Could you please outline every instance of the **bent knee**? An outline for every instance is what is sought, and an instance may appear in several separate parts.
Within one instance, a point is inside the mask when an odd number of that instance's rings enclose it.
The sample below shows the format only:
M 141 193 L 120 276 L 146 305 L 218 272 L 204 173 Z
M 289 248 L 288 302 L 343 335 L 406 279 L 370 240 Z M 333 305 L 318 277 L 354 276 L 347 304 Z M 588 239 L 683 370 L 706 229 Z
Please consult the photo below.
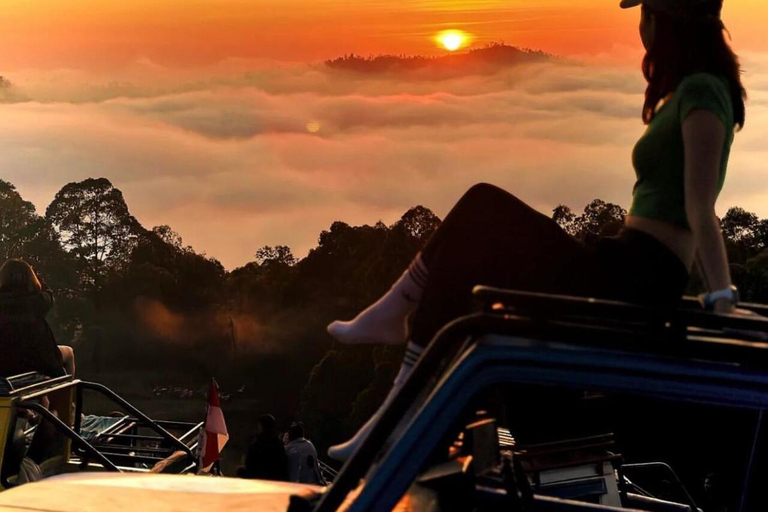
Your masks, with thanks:
M 66 361 L 69 360 L 74 360 L 74 351 L 71 347 L 63 345 L 59 345 L 58 347 L 64 360 Z
M 466 204 L 467 203 L 478 206 L 487 206 L 490 204 L 498 203 L 498 201 L 515 201 L 520 202 L 513 195 L 498 187 L 487 183 L 482 182 L 472 186 L 465 193 L 459 202 Z

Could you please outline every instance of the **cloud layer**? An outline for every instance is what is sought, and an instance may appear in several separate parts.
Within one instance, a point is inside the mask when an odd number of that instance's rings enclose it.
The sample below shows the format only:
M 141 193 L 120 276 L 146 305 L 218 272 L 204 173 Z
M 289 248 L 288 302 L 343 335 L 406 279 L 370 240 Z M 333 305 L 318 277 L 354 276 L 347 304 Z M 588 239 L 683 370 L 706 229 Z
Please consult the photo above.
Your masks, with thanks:
M 0 105 L 6 125 L 0 133 L 0 177 L 14 183 L 42 211 L 62 184 L 92 176 L 105 176 L 123 191 L 132 211 L 144 225 L 170 224 L 195 248 L 217 258 L 230 268 L 247 263 L 260 245 L 287 244 L 301 256 L 315 244 L 318 233 L 336 219 L 352 223 L 392 222 L 409 207 L 421 203 L 443 216 L 464 190 L 474 182 L 489 181 L 504 187 L 544 212 L 563 202 L 577 208 L 596 197 L 628 206 L 634 177 L 630 162 L 631 147 L 644 129 L 639 119 L 643 82 L 636 69 L 557 61 L 444 79 L 427 76 L 363 76 L 329 71 L 322 66 L 261 67 L 247 73 L 223 73 L 201 80 L 169 73 L 166 80 L 151 83 L 117 81 L 102 85 L 67 71 L 57 80 L 26 75 Z M 746 129 L 736 137 L 728 182 L 719 203 L 722 211 L 735 203 L 768 217 L 768 187 L 763 169 L 767 150 L 763 135 L 768 127 L 768 57 L 753 54 L 745 59 L 751 99 Z

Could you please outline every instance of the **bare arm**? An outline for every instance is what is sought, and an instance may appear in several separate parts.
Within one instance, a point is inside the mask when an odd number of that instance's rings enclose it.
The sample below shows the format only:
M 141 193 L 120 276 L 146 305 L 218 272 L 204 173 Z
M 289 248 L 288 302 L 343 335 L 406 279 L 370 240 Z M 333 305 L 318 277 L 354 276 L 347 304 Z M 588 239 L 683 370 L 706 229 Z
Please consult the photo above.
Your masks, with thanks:
M 694 110 L 686 118 L 682 126 L 685 156 L 685 191 L 686 211 L 689 224 L 694 236 L 699 263 L 710 291 L 719 290 L 730 286 L 731 282 L 725 246 L 719 222 L 715 214 L 715 205 L 723 146 L 725 141 L 725 129 L 719 118 L 714 114 L 706 110 Z M 715 310 L 721 312 L 730 312 L 731 308 L 729 303 L 720 302 L 715 304 Z

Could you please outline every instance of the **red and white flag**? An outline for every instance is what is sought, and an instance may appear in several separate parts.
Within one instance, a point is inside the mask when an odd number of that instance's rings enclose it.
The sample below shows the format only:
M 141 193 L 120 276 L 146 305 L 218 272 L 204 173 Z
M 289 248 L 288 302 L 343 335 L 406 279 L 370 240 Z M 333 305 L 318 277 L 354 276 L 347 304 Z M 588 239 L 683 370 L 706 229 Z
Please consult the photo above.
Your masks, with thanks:
M 220 404 L 219 389 L 216 381 L 212 379 L 208 398 L 208 402 L 206 418 L 200 433 L 198 448 L 199 464 L 199 471 L 206 472 L 210 470 L 212 465 L 218 460 L 221 452 L 229 438 L 228 432 Z

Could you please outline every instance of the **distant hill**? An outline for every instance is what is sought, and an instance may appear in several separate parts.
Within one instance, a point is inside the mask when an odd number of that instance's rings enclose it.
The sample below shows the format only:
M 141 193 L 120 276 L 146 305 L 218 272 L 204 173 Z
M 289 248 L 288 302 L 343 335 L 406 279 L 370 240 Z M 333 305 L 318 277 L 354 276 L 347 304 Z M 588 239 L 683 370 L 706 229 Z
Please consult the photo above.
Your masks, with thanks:
M 324 62 L 329 68 L 360 73 L 373 74 L 425 71 L 451 74 L 456 73 L 465 74 L 512 66 L 525 63 L 540 62 L 556 58 L 555 56 L 536 50 L 524 49 L 499 43 L 495 43 L 478 49 L 474 49 L 464 53 L 455 53 L 436 57 L 397 55 L 384 55 L 364 57 L 351 54 Z

